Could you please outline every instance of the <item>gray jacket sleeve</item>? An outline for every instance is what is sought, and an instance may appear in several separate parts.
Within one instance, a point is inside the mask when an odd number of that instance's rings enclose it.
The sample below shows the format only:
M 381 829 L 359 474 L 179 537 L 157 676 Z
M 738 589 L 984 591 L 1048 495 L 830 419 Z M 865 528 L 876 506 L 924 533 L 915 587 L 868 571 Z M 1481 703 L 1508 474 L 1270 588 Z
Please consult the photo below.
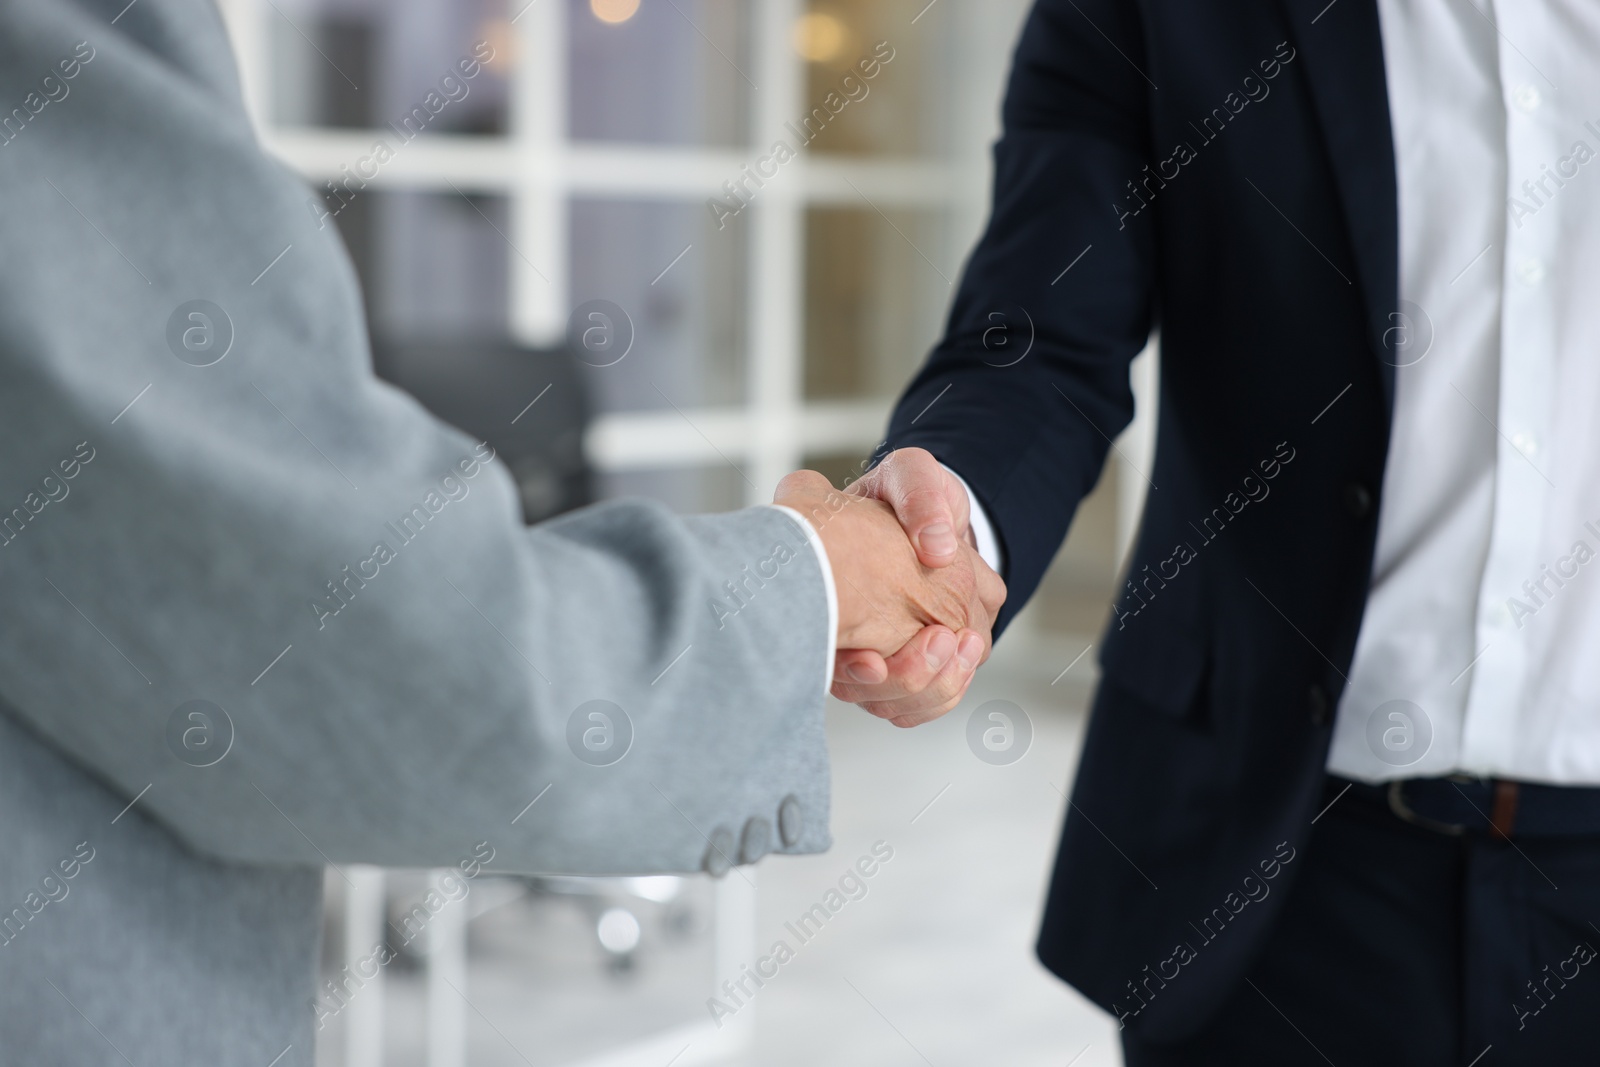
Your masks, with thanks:
M 0 697 L 9 713 L 202 853 L 250 863 L 452 865 L 488 840 L 500 869 L 601 873 L 700 869 L 708 855 L 826 848 L 828 775 L 822 715 L 830 638 L 824 576 L 800 523 L 774 508 L 683 520 L 648 502 L 611 502 L 530 529 L 521 523 L 512 481 L 489 449 L 446 427 L 372 375 L 357 286 L 333 227 L 319 228 L 305 184 L 261 152 L 244 113 L 219 15 L 205 0 L 21 0 L 0 8 Z M 507 398 L 508 421 L 530 398 Z

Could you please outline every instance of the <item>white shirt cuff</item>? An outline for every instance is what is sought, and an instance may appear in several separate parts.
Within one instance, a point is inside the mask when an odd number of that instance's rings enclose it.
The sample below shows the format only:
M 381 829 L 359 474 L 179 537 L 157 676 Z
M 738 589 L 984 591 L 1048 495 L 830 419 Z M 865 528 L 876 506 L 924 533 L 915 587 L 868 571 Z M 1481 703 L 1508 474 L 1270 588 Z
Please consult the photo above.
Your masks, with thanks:
M 824 696 L 831 689 L 837 648 L 837 637 L 839 613 L 837 593 L 830 561 L 824 544 L 815 528 L 798 510 L 782 505 L 765 505 L 785 513 L 803 530 L 816 556 L 822 575 L 828 609 L 827 632 L 827 651 L 823 682 Z
M 955 478 L 967 494 L 970 516 L 969 521 L 977 552 L 987 565 L 998 574 L 1002 573 L 1003 554 L 991 521 L 984 509 L 959 473 L 941 463 L 942 467 Z

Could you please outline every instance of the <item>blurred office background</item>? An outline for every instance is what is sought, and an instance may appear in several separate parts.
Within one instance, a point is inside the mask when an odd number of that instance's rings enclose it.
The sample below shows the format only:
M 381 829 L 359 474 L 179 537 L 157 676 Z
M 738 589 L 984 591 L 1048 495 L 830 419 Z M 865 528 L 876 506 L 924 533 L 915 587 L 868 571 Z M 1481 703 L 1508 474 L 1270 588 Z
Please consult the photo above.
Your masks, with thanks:
M 222 0 L 262 140 L 321 193 L 307 209 L 339 229 L 363 282 L 378 371 L 509 456 L 530 521 L 609 495 L 651 495 L 682 511 L 724 510 L 767 500 L 778 477 L 806 465 L 844 485 L 874 451 L 893 399 L 937 337 L 960 265 L 983 223 L 1000 91 L 1025 0 Z M 1113 1023 L 1038 967 L 1030 946 L 1095 670 L 1092 650 L 1146 486 L 1149 416 L 1143 411 L 1080 516 L 1040 595 L 1008 635 L 962 707 L 934 726 L 904 733 L 834 702 L 829 711 L 835 775 L 834 851 L 821 857 L 771 859 L 725 878 L 543 879 L 350 868 L 329 872 L 324 998 L 317 1061 L 330 1067 L 806 1065 L 1119 1064 Z M 1032 728 L 1014 763 L 986 764 L 968 746 L 968 718 L 993 699 L 1021 708 Z M 881 840 L 894 854 L 816 938 L 802 944 L 785 929 Z M 713 1023 L 707 1005 L 782 938 L 797 954 L 731 1017 Z M 829 118 L 795 160 L 771 164 L 738 213 L 727 189 L 821 107 Z M 366 962 L 380 940 L 399 950 L 389 964 Z M 879 61 L 871 80 L 843 81 L 866 58 Z M 1148 396 L 1149 358 L 1140 359 L 1135 387 Z M 1010 321 L 1015 345 L 1026 345 L 1026 323 Z

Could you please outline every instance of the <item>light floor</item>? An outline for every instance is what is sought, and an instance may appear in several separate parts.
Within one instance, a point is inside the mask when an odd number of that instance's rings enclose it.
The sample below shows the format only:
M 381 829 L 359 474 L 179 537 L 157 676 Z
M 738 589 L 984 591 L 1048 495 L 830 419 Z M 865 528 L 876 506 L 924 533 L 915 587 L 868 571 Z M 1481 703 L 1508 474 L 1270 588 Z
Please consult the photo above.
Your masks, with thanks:
M 848 906 L 751 1004 L 759 1013 L 750 1067 L 909 1067 L 1005 1064 L 1011 1067 L 1110 1067 L 1121 1063 L 1113 1020 L 1046 972 L 1032 956 L 1037 920 L 1083 730 L 1087 686 L 1072 684 L 1088 658 L 1052 689 L 1048 682 L 1072 657 L 1062 654 L 1041 671 L 1003 660 L 983 670 L 963 706 L 937 723 L 904 732 L 837 703 L 829 712 L 835 776 L 834 851 L 824 856 L 762 864 L 759 925 L 769 929 L 805 909 L 848 862 L 882 839 L 896 850 L 861 900 Z M 1036 729 L 1031 748 L 1021 760 L 1008 766 L 987 766 L 969 751 L 965 731 L 972 710 L 992 699 L 1008 699 L 1026 710 Z

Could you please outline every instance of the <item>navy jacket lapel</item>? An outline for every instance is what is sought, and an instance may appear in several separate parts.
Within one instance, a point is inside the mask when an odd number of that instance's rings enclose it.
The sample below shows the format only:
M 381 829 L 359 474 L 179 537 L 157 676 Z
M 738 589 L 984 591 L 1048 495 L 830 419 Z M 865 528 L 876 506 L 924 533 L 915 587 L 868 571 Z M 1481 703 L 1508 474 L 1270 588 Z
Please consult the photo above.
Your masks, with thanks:
M 1379 16 L 1375 0 L 1281 0 L 1293 32 L 1293 45 L 1301 52 L 1332 165 L 1357 266 L 1359 284 L 1366 308 L 1369 341 L 1379 362 L 1386 401 L 1393 405 L 1394 366 L 1384 357 L 1384 334 L 1399 306 L 1398 195 Z

